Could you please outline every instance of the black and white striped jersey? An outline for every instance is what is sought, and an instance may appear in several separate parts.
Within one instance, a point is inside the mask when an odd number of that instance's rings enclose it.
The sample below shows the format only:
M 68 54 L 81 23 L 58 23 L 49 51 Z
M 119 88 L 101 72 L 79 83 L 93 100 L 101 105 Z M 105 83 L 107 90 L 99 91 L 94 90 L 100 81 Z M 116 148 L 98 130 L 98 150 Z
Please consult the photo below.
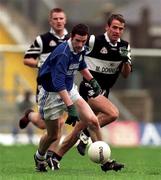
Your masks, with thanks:
M 65 32 L 63 37 L 59 38 L 61 37 L 56 36 L 56 35 L 53 29 L 52 29 L 48 32 L 43 34 L 36 37 L 36 38 L 29 48 L 25 53 L 24 59 L 25 58 L 34 58 L 36 61 L 37 57 L 39 59 L 38 66 L 40 68 L 46 59 L 49 55 L 59 44 L 63 42 L 69 38 L 66 30 L 63 32 Z
M 91 35 L 88 43 L 89 47 L 89 51 L 86 57 L 85 56 L 85 60 L 90 71 L 94 77 L 98 82 L 100 85 L 102 89 L 109 90 L 115 83 L 121 71 L 122 66 L 125 61 L 125 59 L 121 56 L 120 51 L 126 49 L 128 50 L 128 56 L 127 54 L 126 59 L 130 64 L 131 62 L 131 56 L 130 47 L 129 43 L 121 39 L 119 39 L 117 43 L 114 45 L 111 43 L 107 35 L 107 33 L 94 37 L 96 36 L 92 35 Z

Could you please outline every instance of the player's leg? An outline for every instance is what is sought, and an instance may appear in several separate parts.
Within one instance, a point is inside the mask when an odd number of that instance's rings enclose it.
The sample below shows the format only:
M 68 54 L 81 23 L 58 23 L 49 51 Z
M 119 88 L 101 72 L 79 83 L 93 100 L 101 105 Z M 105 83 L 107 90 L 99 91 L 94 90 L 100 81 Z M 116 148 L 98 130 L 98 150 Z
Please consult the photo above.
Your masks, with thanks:
M 102 140 L 101 132 L 100 130 L 100 126 L 98 120 L 98 119 L 90 107 L 85 100 L 81 97 L 75 102 L 75 103 L 80 120 L 88 127 L 88 130 L 90 134 L 91 138 L 94 141 L 92 142 Z
M 102 112 L 98 114 L 99 123 L 101 127 L 102 127 L 112 122 L 117 119 L 117 118 L 119 114 L 118 109 L 105 97 L 101 95 L 95 98 L 91 98 L 89 101 L 89 103 L 92 108 L 96 112 Z M 113 160 L 108 160 L 107 162 L 102 165 L 101 164 L 101 169 L 106 172 L 107 171 L 112 170 L 116 171 L 120 170 L 125 167 L 124 166 L 122 163 L 119 163 Z
M 75 126 L 73 130 L 70 134 L 66 136 L 62 143 L 57 150 L 55 150 L 53 149 L 54 152 L 52 154 L 52 160 L 53 166 L 52 170 L 55 170 L 60 168 L 60 161 L 65 154 L 77 141 L 79 137 L 79 133 L 82 132 L 80 131 L 86 127 L 82 122 L 78 122 Z M 108 160 L 107 162 L 102 165 L 101 164 L 101 169 L 106 172 L 107 171 L 112 170 L 116 171 L 121 170 L 124 166 L 123 164 L 119 163 L 116 161 L 112 160 Z
M 40 112 L 34 112 L 34 110 L 33 109 L 30 109 L 26 110 L 23 116 L 19 121 L 19 127 L 22 129 L 26 128 L 30 122 L 37 127 L 41 129 L 46 129 L 46 126 L 44 120 L 42 119 L 40 114 L 38 113 Z M 39 93 L 41 89 L 41 85 L 40 88 L 37 84 L 36 100 L 37 104 L 38 103 Z
M 98 114 L 97 116 L 99 120 L 100 126 L 102 127 L 114 121 L 118 118 L 119 113 L 117 107 L 108 99 L 104 96 L 102 95 L 100 95 L 95 98 L 92 98 L 88 99 L 88 103 L 92 109 L 96 114 Z M 77 147 L 78 151 L 81 155 L 85 155 L 86 145 L 87 147 L 89 137 L 89 133 L 87 129 L 85 129 L 80 135 L 80 141 Z
M 73 147 L 79 138 L 79 137 L 81 130 L 85 128 L 86 127 L 82 122 L 78 122 L 73 129 L 71 133 L 66 136 L 56 152 L 60 157 L 63 157 L 66 152 L 72 147 Z
M 36 126 L 37 127 L 41 129 L 46 129 L 46 124 L 45 126 L 44 120 L 42 120 L 41 116 L 38 112 L 34 112 L 32 109 L 28 109 L 24 114 L 24 115 L 19 121 L 19 127 L 22 129 L 26 128 L 30 122 Z
M 48 149 L 49 152 L 53 150 L 51 149 L 55 149 L 55 150 L 59 147 L 60 141 L 64 134 L 65 134 L 64 130 L 65 132 L 65 121 L 64 123 L 65 119 L 64 121 L 64 116 L 63 116 L 59 118 L 59 128 L 57 141 L 56 141 L 50 145 L 50 147 Z
M 91 138 L 92 136 L 94 141 L 99 140 L 101 140 L 101 135 L 99 131 L 100 131 L 100 129 L 97 117 L 95 115 L 89 106 L 85 101 L 85 100 L 81 98 L 76 88 L 73 85 L 73 88 L 71 92 L 70 93 L 72 99 L 76 106 L 80 119 L 88 126 L 89 126 L 90 131 L 94 131 L 91 136 Z M 57 161 L 61 160 L 61 156 L 64 155 L 65 152 L 70 149 L 70 147 L 74 145 L 78 138 L 78 134 L 76 133 L 80 132 L 79 128 L 77 130 L 77 126 L 76 124 L 75 131 L 72 132 L 74 133 L 70 135 L 63 141 L 62 146 L 58 149 L 60 149 L 60 152 L 58 153 L 52 153 L 54 154 L 53 159 L 53 163 L 55 158 Z M 82 128 L 82 127 L 80 128 L 81 130 Z
M 63 157 L 64 156 L 66 152 L 68 152 L 71 147 L 76 143 L 79 137 L 79 133 L 82 132 L 80 131 L 86 127 L 82 122 L 78 122 L 73 129 L 73 131 L 65 137 L 65 138 L 62 143 L 57 150 L 55 150 L 53 149 L 54 152 L 53 152 L 52 156 L 53 170 L 56 170 L 60 168 L 60 162 Z M 101 167 L 102 171 L 106 171 L 104 172 L 111 170 L 117 171 L 122 169 L 125 166 L 121 163 L 117 163 L 119 162 L 112 160 L 108 160 L 107 162 L 101 165 Z
M 47 162 L 49 166 L 52 170 L 56 170 L 60 169 L 60 163 L 59 163 L 62 158 L 65 154 L 65 153 L 69 151 L 71 147 L 73 147 L 75 143 L 76 143 L 79 138 L 79 137 L 81 130 L 85 128 L 86 127 L 81 121 L 77 123 L 76 124 L 74 128 L 73 128 L 72 132 L 67 135 L 59 146 L 55 148 L 55 146 L 50 146 L 50 154 L 51 152 L 49 159 L 48 157 Z
M 44 134 L 40 140 L 39 146 L 37 151 L 36 152 L 34 156 L 35 164 L 36 171 L 44 172 L 47 171 L 46 154 L 47 150 L 52 142 L 56 141 L 58 137 L 59 121 L 60 120 L 56 119 L 54 120 L 47 120 L 45 121 L 47 130 L 47 133 L 45 135 Z
M 99 112 L 98 116 L 101 127 L 102 127 L 114 121 L 118 118 L 119 114 L 118 108 L 108 99 L 104 96 L 102 95 L 100 95 L 95 98 L 90 98 L 88 101 L 88 103 L 94 112 Z
M 64 109 L 65 107 L 63 102 L 61 100 L 60 102 L 60 97 L 57 93 L 51 92 L 52 93 L 47 92 L 42 88 L 41 88 L 38 99 L 39 111 L 41 114 L 41 118 L 42 116 L 46 125 L 47 133 L 42 137 L 40 142 L 39 145 L 38 151 L 36 152 L 35 159 L 37 158 L 39 160 L 38 162 L 41 160 L 46 162 L 46 154 L 47 150 L 51 144 L 52 143 L 58 139 L 59 133 L 60 123 L 59 119 L 63 114 Z M 41 171 L 41 168 L 39 167 L 39 163 L 38 164 L 36 160 L 35 162 L 37 171 L 38 170 Z M 42 172 L 44 170 L 43 168 Z
M 60 168 L 59 166 L 59 162 L 54 158 L 55 152 L 57 152 L 59 148 L 61 140 L 62 136 L 63 138 L 64 132 L 64 128 L 65 130 L 64 124 L 65 126 L 64 119 L 65 119 L 64 114 L 63 116 L 59 118 L 59 125 L 58 136 L 57 140 L 50 145 L 47 152 L 47 157 L 46 157 L 48 165 L 49 166 L 51 170 L 56 170 Z M 60 160 L 59 157 L 58 159 Z
M 77 87 L 78 86 L 73 85 L 73 87 L 71 91 L 70 92 L 70 96 L 76 107 L 79 117 L 79 118 L 88 128 L 90 132 L 91 137 L 93 141 L 97 141 L 102 139 L 100 130 L 100 126 L 98 120 L 98 119 L 86 101 L 82 98 L 78 92 Z

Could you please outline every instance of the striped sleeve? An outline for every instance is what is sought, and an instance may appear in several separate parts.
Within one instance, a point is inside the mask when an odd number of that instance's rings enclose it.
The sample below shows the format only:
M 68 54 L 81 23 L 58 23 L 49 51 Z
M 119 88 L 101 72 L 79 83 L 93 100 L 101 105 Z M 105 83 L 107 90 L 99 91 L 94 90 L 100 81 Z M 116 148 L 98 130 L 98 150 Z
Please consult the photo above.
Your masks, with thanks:
M 85 53 L 88 54 L 93 50 L 93 49 L 95 41 L 95 36 L 93 35 L 91 35 L 88 42 L 88 46 L 89 50 Z
M 24 59 L 25 58 L 34 58 L 35 59 L 39 57 L 42 52 L 43 48 L 43 44 L 41 36 L 37 36 L 35 40 L 27 50 L 25 53 Z
M 131 64 L 132 64 L 131 59 L 131 50 L 130 45 L 129 43 L 127 48 L 128 52 L 128 56 L 127 54 L 128 58 L 128 63 Z

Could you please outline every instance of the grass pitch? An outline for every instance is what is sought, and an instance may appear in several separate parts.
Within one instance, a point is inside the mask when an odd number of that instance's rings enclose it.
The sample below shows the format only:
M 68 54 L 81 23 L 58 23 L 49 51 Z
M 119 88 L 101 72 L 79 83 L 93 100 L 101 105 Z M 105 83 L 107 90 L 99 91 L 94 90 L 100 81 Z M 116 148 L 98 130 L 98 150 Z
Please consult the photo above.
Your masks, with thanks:
M 127 148 L 111 148 L 112 152 L 112 157 L 118 161 L 125 163 L 125 168 L 121 171 L 117 172 L 113 171 L 103 172 L 100 168 L 98 164 L 93 163 L 88 159 L 87 155 L 82 157 L 77 152 L 76 148 L 71 149 L 64 157 L 61 161 L 61 169 L 54 172 L 50 170 L 46 173 L 41 173 L 35 172 L 34 167 L 33 155 L 38 147 L 32 145 L 18 146 L 0 146 L 0 180 L 61 180 L 120 180 L 161 180 L 161 147 L 149 147 Z

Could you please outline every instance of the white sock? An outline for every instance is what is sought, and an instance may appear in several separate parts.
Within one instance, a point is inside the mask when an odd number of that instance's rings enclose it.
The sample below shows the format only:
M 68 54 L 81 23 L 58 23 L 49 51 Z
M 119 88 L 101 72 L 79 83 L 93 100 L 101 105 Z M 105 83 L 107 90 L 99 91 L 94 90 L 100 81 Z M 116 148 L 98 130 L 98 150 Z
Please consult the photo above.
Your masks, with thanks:
M 38 150 L 37 149 L 36 156 L 39 160 L 45 160 L 46 158 L 46 154 L 42 155 L 40 154 Z

